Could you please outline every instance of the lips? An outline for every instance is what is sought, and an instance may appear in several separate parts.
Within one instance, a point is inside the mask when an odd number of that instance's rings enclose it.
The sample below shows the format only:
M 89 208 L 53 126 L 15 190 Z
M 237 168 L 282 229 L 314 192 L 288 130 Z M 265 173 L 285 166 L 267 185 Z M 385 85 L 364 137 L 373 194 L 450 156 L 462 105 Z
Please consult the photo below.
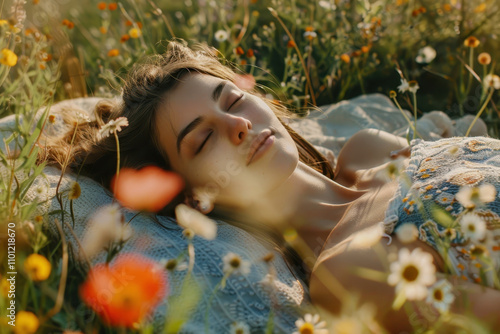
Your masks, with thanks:
M 265 129 L 255 138 L 253 140 L 250 147 L 249 153 L 246 160 L 246 165 L 248 165 L 251 161 L 258 149 L 265 143 L 266 139 L 270 137 L 274 133 L 269 129 Z

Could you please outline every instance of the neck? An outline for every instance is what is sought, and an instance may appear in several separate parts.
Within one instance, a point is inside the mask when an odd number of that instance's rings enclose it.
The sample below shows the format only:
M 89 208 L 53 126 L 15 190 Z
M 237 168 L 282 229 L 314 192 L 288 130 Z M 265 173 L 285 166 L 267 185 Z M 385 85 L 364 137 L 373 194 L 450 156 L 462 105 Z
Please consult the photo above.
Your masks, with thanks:
M 347 188 L 339 184 L 301 162 L 299 162 L 296 169 L 286 181 L 263 198 L 250 204 L 243 210 L 243 214 L 247 218 L 275 228 L 282 233 L 289 229 L 295 230 L 302 241 L 317 255 L 331 231 L 342 217 L 350 204 L 364 193 Z

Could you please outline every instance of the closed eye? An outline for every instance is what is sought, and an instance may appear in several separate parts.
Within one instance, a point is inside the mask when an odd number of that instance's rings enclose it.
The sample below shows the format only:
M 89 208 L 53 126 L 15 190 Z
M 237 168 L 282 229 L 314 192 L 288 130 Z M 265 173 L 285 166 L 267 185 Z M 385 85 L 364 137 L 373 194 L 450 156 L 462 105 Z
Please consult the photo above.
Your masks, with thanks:
M 206 143 L 210 137 L 213 133 L 213 131 L 211 131 L 207 136 L 200 146 L 195 153 L 196 156 L 199 152 L 201 152 Z
M 244 94 L 242 93 L 238 98 L 237 97 L 233 103 L 230 103 L 232 104 L 228 107 L 228 111 L 230 111 L 230 110 L 237 102 L 243 98 Z

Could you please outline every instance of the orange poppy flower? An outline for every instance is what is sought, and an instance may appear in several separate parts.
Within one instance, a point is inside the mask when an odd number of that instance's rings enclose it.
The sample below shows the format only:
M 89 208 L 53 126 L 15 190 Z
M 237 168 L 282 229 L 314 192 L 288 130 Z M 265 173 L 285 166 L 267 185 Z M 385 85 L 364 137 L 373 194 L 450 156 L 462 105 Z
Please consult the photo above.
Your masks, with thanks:
M 248 49 L 247 52 L 247 56 L 248 58 L 252 58 L 254 55 L 254 51 L 252 49 Z
M 107 6 L 105 2 L 99 2 L 97 6 L 99 10 L 105 10 Z
M 123 43 L 129 40 L 130 38 L 131 37 L 127 34 L 125 34 L 121 36 L 120 41 L 122 43 Z
M 156 212 L 162 209 L 172 200 L 177 196 L 184 186 L 184 181 L 178 174 L 164 170 L 154 166 L 148 166 L 138 170 L 126 168 L 120 170 L 118 178 L 114 177 L 111 186 L 115 193 L 117 200 L 125 206 L 133 210 L 142 211 Z
M 117 3 L 110 3 L 109 5 L 108 3 L 108 8 L 111 12 L 112 11 L 116 10 L 118 6 L 117 7 Z
M 119 55 L 120 53 L 118 49 L 111 49 L 112 50 L 109 50 L 107 55 L 109 56 L 107 57 L 115 57 Z
M 342 54 L 340 57 L 341 60 L 345 63 L 349 64 L 350 62 L 350 56 L 347 54 Z
M 289 40 L 287 44 L 287 47 L 290 48 L 294 48 L 296 45 L 294 41 L 293 40 Z
M 88 305 L 110 326 L 121 326 L 131 328 L 149 314 L 168 293 L 168 281 L 164 270 L 159 264 L 148 258 L 139 254 L 127 253 L 118 256 L 112 265 L 98 264 L 91 269 L 86 280 L 79 288 L 80 295 L 83 301 Z

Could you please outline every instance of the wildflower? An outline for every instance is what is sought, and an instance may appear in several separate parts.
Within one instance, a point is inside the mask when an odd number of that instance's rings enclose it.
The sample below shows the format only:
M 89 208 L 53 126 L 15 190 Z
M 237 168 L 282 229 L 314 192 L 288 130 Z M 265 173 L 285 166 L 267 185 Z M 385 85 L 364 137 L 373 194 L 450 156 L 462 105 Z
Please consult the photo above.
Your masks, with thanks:
M 362 46 L 361 48 L 361 52 L 366 53 L 368 53 L 370 49 L 370 47 L 368 46 Z
M 70 190 L 68 194 L 68 198 L 71 200 L 74 200 L 79 198 L 81 194 L 81 188 L 78 182 L 73 182 L 73 183 L 70 188 Z
M 329 1 L 324 0 L 320 0 L 318 3 L 319 6 L 325 9 L 329 10 L 333 10 L 337 7 Z
M 98 9 L 101 10 L 105 10 L 106 8 L 107 7 L 105 2 L 99 2 L 97 5 Z
M 482 65 L 489 65 L 491 62 L 491 57 L 489 53 L 485 52 L 478 54 L 478 62 Z
M 292 48 L 296 47 L 296 45 L 294 41 L 293 40 L 289 40 L 287 43 L 287 48 Z
M 307 27 L 309 28 L 311 28 L 311 30 L 307 30 L 307 28 L 306 29 L 306 33 L 305 31 L 303 36 L 309 40 L 312 40 L 317 37 L 317 33 L 316 32 L 312 30 L 312 27 Z
M 6 298 L 8 296 L 10 288 L 10 284 L 6 277 L 2 277 L 0 283 L 0 295 L 1 295 Z
M 9 49 L 6 48 L 2 49 L 0 56 L 0 63 L 7 66 L 12 67 L 16 65 L 17 63 L 18 58 L 16 54 L 12 51 Z
M 411 93 L 415 94 L 420 87 L 419 86 L 417 81 L 413 80 L 409 81 L 411 82 L 408 82 L 409 87 L 408 89 Z
M 486 231 L 486 224 L 480 217 L 473 213 L 467 213 L 460 219 L 460 227 L 463 233 L 464 237 L 472 240 L 477 241 L 481 240 L 485 237 Z
M 31 334 L 36 332 L 39 326 L 39 321 L 37 317 L 34 313 L 26 311 L 19 311 L 16 315 L 16 320 L 15 325 L 13 328 L 13 332 L 16 334 Z
M 228 35 L 227 31 L 223 30 L 219 30 L 215 32 L 214 36 L 217 42 L 221 43 L 222 42 L 226 41 L 228 39 Z
M 255 87 L 256 81 L 254 76 L 250 74 L 245 74 L 243 75 L 237 74 L 234 80 L 234 84 L 239 88 L 243 90 L 251 90 Z
M 480 4 L 476 7 L 474 8 L 474 12 L 476 13 L 480 13 L 485 11 L 486 9 L 486 3 L 482 3 Z
M 88 228 L 82 242 L 82 246 L 87 256 L 92 257 L 102 251 L 110 242 L 114 242 L 126 240 L 130 237 L 132 232 L 129 226 L 124 224 L 124 217 L 117 203 L 109 205 L 102 206 L 93 214 L 88 223 Z
M 326 328 L 326 321 L 320 321 L 320 317 L 317 313 L 313 315 L 308 313 L 304 315 L 304 318 L 299 318 L 295 323 L 297 330 L 293 334 L 327 334 L 330 332 Z
M 425 46 L 425 47 L 419 50 L 417 56 L 415 60 L 417 63 L 426 64 L 430 63 L 431 61 L 435 59 L 436 55 L 437 54 L 435 49 L 430 46 Z
M 204 215 L 198 211 L 184 204 L 180 204 L 175 208 L 175 212 L 178 224 L 184 228 L 189 228 L 193 233 L 202 237 L 208 240 L 212 240 L 216 238 L 217 227 L 214 221 Z
M 122 43 L 123 43 L 129 40 L 130 39 L 130 35 L 126 34 L 125 34 L 121 36 L 120 41 Z
M 409 84 L 407 80 L 405 79 L 401 79 L 401 83 L 397 88 L 401 94 L 402 93 L 409 91 Z
M 388 278 L 388 283 L 393 286 L 396 286 L 396 293 L 403 293 L 408 300 L 420 300 L 426 297 L 427 293 L 426 287 L 434 283 L 435 281 L 435 268 L 432 262 L 432 256 L 418 248 L 415 249 L 411 252 L 406 248 L 399 250 L 398 261 L 391 263 L 390 268 L 391 272 Z
M 230 252 L 223 257 L 223 270 L 225 274 L 236 274 L 247 275 L 250 271 L 250 262 L 244 260 L 238 255 L 234 253 Z
M 24 269 L 32 281 L 42 281 L 46 280 L 49 276 L 51 271 L 51 263 L 43 256 L 39 254 L 32 254 L 28 256 L 24 262 Z
M 91 269 L 86 281 L 81 285 L 79 291 L 83 301 L 93 309 L 108 325 L 115 326 L 132 327 L 150 313 L 168 292 L 168 282 L 163 268 L 157 263 L 139 254 L 120 254 L 112 265 L 98 264 Z
M 251 58 L 254 57 L 254 52 L 251 48 L 247 50 L 247 55 L 246 53 L 247 58 Z
M 492 184 L 485 183 L 478 187 L 472 187 L 468 185 L 462 186 L 459 191 L 456 195 L 456 198 L 465 208 L 472 209 L 476 207 L 481 206 L 485 203 L 491 202 L 495 200 L 496 193 L 496 189 Z
M 87 123 L 91 122 L 90 117 L 85 113 L 80 112 L 76 112 L 76 115 L 75 113 L 78 122 L 82 122 Z
M 109 50 L 107 55 L 109 56 L 107 57 L 115 57 L 119 55 L 120 53 L 118 49 L 111 49 L 112 50 Z
M 396 91 L 392 90 L 389 92 L 389 95 L 391 99 L 392 99 L 396 98 L 397 94 Z
M 245 52 L 242 47 L 239 46 L 235 49 L 235 53 L 238 55 L 244 55 L 245 53 Z
M 142 211 L 157 212 L 166 206 L 184 188 L 184 183 L 181 177 L 177 173 L 166 171 L 156 166 L 148 166 L 139 170 L 122 168 L 118 176 L 113 178 L 111 185 L 117 199 L 123 205 L 133 210 Z
M 489 88 L 490 87 L 491 87 L 497 90 L 500 89 L 500 78 L 498 75 L 494 74 L 488 74 L 483 80 L 484 85 Z
M 63 19 L 62 24 L 63 25 L 67 27 L 68 29 L 72 29 L 74 28 L 74 24 L 73 22 L 66 19 Z
M 134 27 L 129 30 L 128 35 L 132 38 L 136 39 L 140 37 L 142 34 L 141 30 Z
M 108 30 L 106 27 L 102 26 L 99 28 L 100 33 L 102 34 L 106 34 Z
M 240 322 L 236 322 L 231 324 L 229 332 L 231 333 L 229 334 L 250 334 L 250 328 L 246 323 Z
M 108 138 L 110 134 L 114 134 L 116 130 L 116 132 L 120 132 L 122 127 L 125 127 L 129 125 L 128 120 L 126 117 L 120 117 L 114 120 L 110 120 L 107 124 L 103 125 L 99 131 L 99 134 L 102 136 L 106 135 Z
M 447 4 L 443 4 L 443 7 L 442 5 L 444 11 L 451 11 L 452 7 L 450 4 L 446 3 Z
M 240 62 L 240 65 L 244 65 L 242 66 L 247 65 L 247 61 L 244 59 L 243 58 Z
M 455 297 L 452 293 L 452 286 L 446 279 L 442 279 L 429 288 L 429 292 L 427 298 L 427 303 L 431 304 L 442 313 L 444 313 L 448 311 L 451 304 L 454 301 Z
M 340 58 L 344 63 L 349 64 L 350 62 L 350 56 L 347 54 L 345 53 L 341 55 Z
M 402 225 L 396 230 L 396 234 L 399 240 L 403 243 L 409 243 L 414 241 L 418 238 L 419 232 L 418 234 L 418 230 L 414 224 L 408 223 L 406 223 Z
M 479 46 L 480 42 L 476 37 L 472 36 L 471 36 L 464 40 L 464 46 L 472 48 L 477 48 L 475 47 Z
M 111 12 L 112 11 L 116 10 L 118 6 L 117 7 L 117 3 L 112 2 L 114 3 L 110 3 L 108 4 L 108 8 Z

